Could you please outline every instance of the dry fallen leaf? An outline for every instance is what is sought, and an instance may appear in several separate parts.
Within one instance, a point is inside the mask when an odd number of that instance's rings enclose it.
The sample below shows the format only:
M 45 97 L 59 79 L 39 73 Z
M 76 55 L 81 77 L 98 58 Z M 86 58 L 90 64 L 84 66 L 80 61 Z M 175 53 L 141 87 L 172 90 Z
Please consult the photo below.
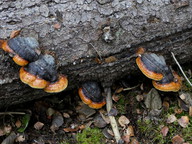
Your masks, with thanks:
M 38 130 L 40 130 L 44 125 L 45 124 L 41 122 L 37 122 L 34 124 L 34 128 Z
M 168 110 L 170 105 L 169 106 L 169 102 L 165 101 L 163 101 L 163 106 L 165 110 Z
M 168 116 L 167 123 L 172 123 L 176 121 L 178 119 L 175 117 L 176 116 L 172 114 Z
M 15 124 L 17 128 L 21 127 L 22 124 L 20 120 L 17 120 L 15 123 Z
M 117 94 L 122 92 L 123 91 L 123 87 L 121 87 L 117 89 L 116 88 L 115 93 L 117 93 Z
M 113 108 L 112 107 L 108 114 L 108 116 L 117 116 L 118 113 L 117 109 Z
M 137 108 L 136 111 L 137 114 L 139 115 L 143 114 L 142 113 L 141 109 Z
M 182 138 L 178 135 L 177 135 L 173 137 L 172 140 L 172 144 L 183 144 L 184 140 L 183 138 Z
M 107 124 L 105 120 L 104 120 L 100 114 L 98 116 L 97 114 L 94 118 L 94 125 L 99 128 L 104 128 Z
M 66 118 L 70 118 L 70 115 L 67 113 L 63 113 L 63 117 Z
M 125 131 L 125 135 L 134 136 L 134 131 L 132 126 L 130 124 L 127 129 Z
M 75 128 L 64 128 L 63 130 L 66 132 L 74 132 L 79 130 L 79 127 Z
M 81 130 L 85 129 L 85 125 L 80 125 L 79 128 Z
M 104 128 L 102 131 L 103 135 L 108 139 L 113 139 L 113 136 L 110 134 L 109 133 L 107 128 Z M 113 135 L 114 135 L 114 134 L 113 133 Z
M 25 137 L 24 134 L 21 134 L 17 136 L 15 140 L 17 142 L 21 142 L 25 141 Z
M 61 125 L 63 125 L 64 122 L 63 117 L 59 112 L 56 112 L 53 116 L 52 124 L 50 128 L 52 132 L 56 133 L 55 132 L 55 130 L 58 130 Z
M 112 97 L 113 101 L 118 102 L 121 97 L 122 96 L 118 95 L 114 94 Z
M 184 128 L 188 126 L 189 122 L 189 117 L 187 116 L 182 116 L 179 120 L 178 118 L 178 122 L 180 126 L 184 127 Z
M 122 137 L 122 138 L 125 143 L 125 144 L 129 144 L 130 142 L 130 136 L 129 135 L 125 135 L 123 136 Z
M 136 98 L 137 101 L 140 102 L 144 100 L 144 96 L 142 95 L 137 95 Z
M 123 127 L 124 130 L 126 128 L 126 124 L 127 126 L 130 122 L 130 120 L 125 116 L 124 115 L 120 116 L 120 118 L 118 120 L 119 124 Z
M 166 126 L 164 126 L 161 130 L 161 132 L 164 137 L 168 135 L 167 134 L 169 130 L 170 129 Z
M 132 138 L 131 141 L 131 143 L 129 144 L 139 144 L 138 140 L 136 138 Z
M 174 108 L 174 112 L 177 114 L 180 114 L 184 111 L 181 109 L 176 108 L 175 110 Z
M 16 132 L 11 132 L 11 134 L 6 137 L 1 144 L 13 144 L 15 140 L 15 138 L 18 136 L 14 133 Z
M 153 88 L 147 93 L 147 94 L 145 98 L 144 103 L 147 108 L 151 110 L 156 110 L 157 108 L 157 110 L 161 109 L 162 105 L 162 101 L 160 96 L 157 90 Z
M 109 56 L 111 57 L 105 58 L 105 62 L 108 63 L 114 62 L 117 61 L 117 58 L 113 56 Z
M 114 134 L 112 130 L 111 129 L 107 129 L 107 132 L 112 136 L 114 136 Z

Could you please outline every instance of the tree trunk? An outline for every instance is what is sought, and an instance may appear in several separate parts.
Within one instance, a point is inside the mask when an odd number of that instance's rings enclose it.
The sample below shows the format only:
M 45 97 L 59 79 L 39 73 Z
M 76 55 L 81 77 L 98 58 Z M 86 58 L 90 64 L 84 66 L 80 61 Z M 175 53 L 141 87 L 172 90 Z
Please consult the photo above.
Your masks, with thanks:
M 149 51 L 157 52 L 165 56 L 167 62 L 171 65 L 175 64 L 171 56 L 170 52 L 174 52 L 180 63 L 184 63 L 191 60 L 192 52 L 192 7 L 189 0 L 159 0 L 155 1 L 133 0 L 99 0 L 95 1 L 89 0 L 73 0 L 69 1 L 61 0 L 22 0 L 18 1 L 12 0 L 1 0 L 0 5 L 0 37 L 4 39 L 8 38 L 12 30 L 22 29 L 21 36 L 31 36 L 37 38 L 40 44 L 41 49 L 43 53 L 54 53 L 57 61 L 58 72 L 67 75 L 69 80 L 68 90 L 77 86 L 80 82 L 88 80 L 96 80 L 102 82 L 103 86 L 110 86 L 116 80 L 133 73 L 138 72 L 135 62 L 135 58 L 130 58 L 135 52 L 138 47 L 143 46 Z M 0 50 L 1 63 L 0 66 L 0 107 L 3 107 L 23 102 L 50 95 L 42 90 L 33 89 L 21 82 L 18 75 L 19 68 L 3 50 Z M 111 60 L 107 57 L 113 56 Z

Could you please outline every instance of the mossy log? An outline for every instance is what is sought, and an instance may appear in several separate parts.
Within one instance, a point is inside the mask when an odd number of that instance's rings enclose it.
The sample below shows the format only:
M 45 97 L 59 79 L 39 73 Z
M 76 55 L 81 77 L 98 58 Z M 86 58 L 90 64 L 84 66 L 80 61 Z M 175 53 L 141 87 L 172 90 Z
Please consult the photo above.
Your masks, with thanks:
M 88 80 L 96 80 L 101 82 L 105 87 L 109 86 L 115 81 L 129 74 L 139 72 L 135 62 L 135 58 L 130 58 L 135 52 L 137 48 L 141 46 L 150 51 L 162 54 L 170 66 L 175 64 L 172 58 L 170 52 L 174 52 L 179 62 L 184 63 L 190 61 L 192 56 L 192 6 L 189 0 L 159 0 L 155 1 L 139 0 L 123 0 L 119 1 L 115 0 L 75 0 L 71 1 L 61 0 L 16 0 L 0 0 L 0 38 L 4 39 L 8 39 L 11 31 L 21 29 L 21 36 L 28 36 L 35 37 L 39 42 L 42 53 L 50 53 L 54 54 L 57 61 L 58 72 L 68 76 L 69 82 L 68 90 L 77 86 L 80 82 Z M 6 52 L 0 49 L 0 56 L 1 60 L 0 67 L 0 108 L 50 95 L 42 90 L 33 89 L 21 82 L 19 78 L 19 68 L 12 60 Z

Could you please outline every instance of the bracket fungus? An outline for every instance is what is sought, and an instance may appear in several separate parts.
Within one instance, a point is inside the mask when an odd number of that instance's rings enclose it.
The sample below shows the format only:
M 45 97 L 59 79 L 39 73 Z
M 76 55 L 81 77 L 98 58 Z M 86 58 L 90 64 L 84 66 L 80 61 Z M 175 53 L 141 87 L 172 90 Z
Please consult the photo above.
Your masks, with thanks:
M 136 59 L 136 63 L 137 65 L 144 75 L 153 80 L 152 83 L 155 88 L 162 91 L 167 91 L 165 92 L 171 91 L 176 92 L 180 90 L 182 84 L 181 79 L 179 76 L 168 67 L 163 56 L 155 54 L 156 53 L 146 52 L 145 52 L 144 48 L 139 48 L 137 52 L 138 57 Z
M 99 109 L 100 108 L 106 104 L 106 102 L 103 96 L 102 96 L 100 87 L 97 82 L 89 81 L 84 83 L 83 83 L 81 87 L 79 88 L 78 93 L 82 101 L 90 107 L 95 109 Z
M 56 69 L 55 60 L 51 55 L 45 54 L 46 55 L 42 55 L 37 61 L 29 63 L 27 66 L 23 67 L 21 67 L 20 72 L 20 78 L 22 82 L 29 85 L 30 87 L 40 89 L 44 89 L 44 91 L 51 93 L 60 92 L 64 90 L 67 86 L 68 85 L 68 81 L 66 77 L 63 75 L 58 75 Z
M 37 40 L 35 38 L 31 37 L 22 37 L 18 36 L 20 32 L 21 31 L 13 31 L 10 37 L 10 39 L 6 40 L 2 40 L 0 41 L 1 45 L 1 47 L 6 53 L 7 51 L 12 58 L 13 56 L 13 61 L 17 64 L 21 66 L 25 66 L 26 65 L 30 62 L 32 62 L 36 61 L 39 57 L 41 52 L 40 52 L 39 48 L 39 44 Z

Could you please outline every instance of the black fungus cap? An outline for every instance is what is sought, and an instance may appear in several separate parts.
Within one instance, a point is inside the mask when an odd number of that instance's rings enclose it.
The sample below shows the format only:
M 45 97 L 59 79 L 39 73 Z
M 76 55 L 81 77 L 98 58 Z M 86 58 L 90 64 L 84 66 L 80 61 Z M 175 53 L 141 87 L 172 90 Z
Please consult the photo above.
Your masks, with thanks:
M 170 73 L 166 73 L 163 78 L 163 79 L 158 82 L 162 84 L 167 84 L 173 82 L 174 82 L 174 77 L 172 72 L 168 72 Z
M 39 44 L 37 40 L 35 38 L 31 37 L 17 37 L 13 38 L 9 40 L 8 39 L 8 44 L 11 49 L 22 58 L 30 62 L 36 61 L 39 57 L 39 55 L 37 51 L 38 47 L 39 49 Z
M 40 77 L 41 78 L 50 82 L 54 82 L 57 81 L 58 78 L 57 73 L 56 67 L 55 60 L 51 55 L 45 54 L 47 55 L 41 55 L 39 59 L 37 61 L 30 63 L 25 68 L 25 70 L 32 74 Z
M 88 81 L 90 82 L 86 82 L 82 84 L 82 90 L 85 96 L 94 102 L 102 102 L 103 100 L 103 96 L 101 94 L 101 89 L 98 83 L 96 82 Z
M 171 70 L 170 69 L 166 64 L 165 60 L 163 56 L 159 56 L 153 53 L 144 53 L 141 57 L 141 59 L 145 66 L 149 71 L 152 71 L 156 73 L 160 73 L 164 75 L 164 74 L 171 73 Z

